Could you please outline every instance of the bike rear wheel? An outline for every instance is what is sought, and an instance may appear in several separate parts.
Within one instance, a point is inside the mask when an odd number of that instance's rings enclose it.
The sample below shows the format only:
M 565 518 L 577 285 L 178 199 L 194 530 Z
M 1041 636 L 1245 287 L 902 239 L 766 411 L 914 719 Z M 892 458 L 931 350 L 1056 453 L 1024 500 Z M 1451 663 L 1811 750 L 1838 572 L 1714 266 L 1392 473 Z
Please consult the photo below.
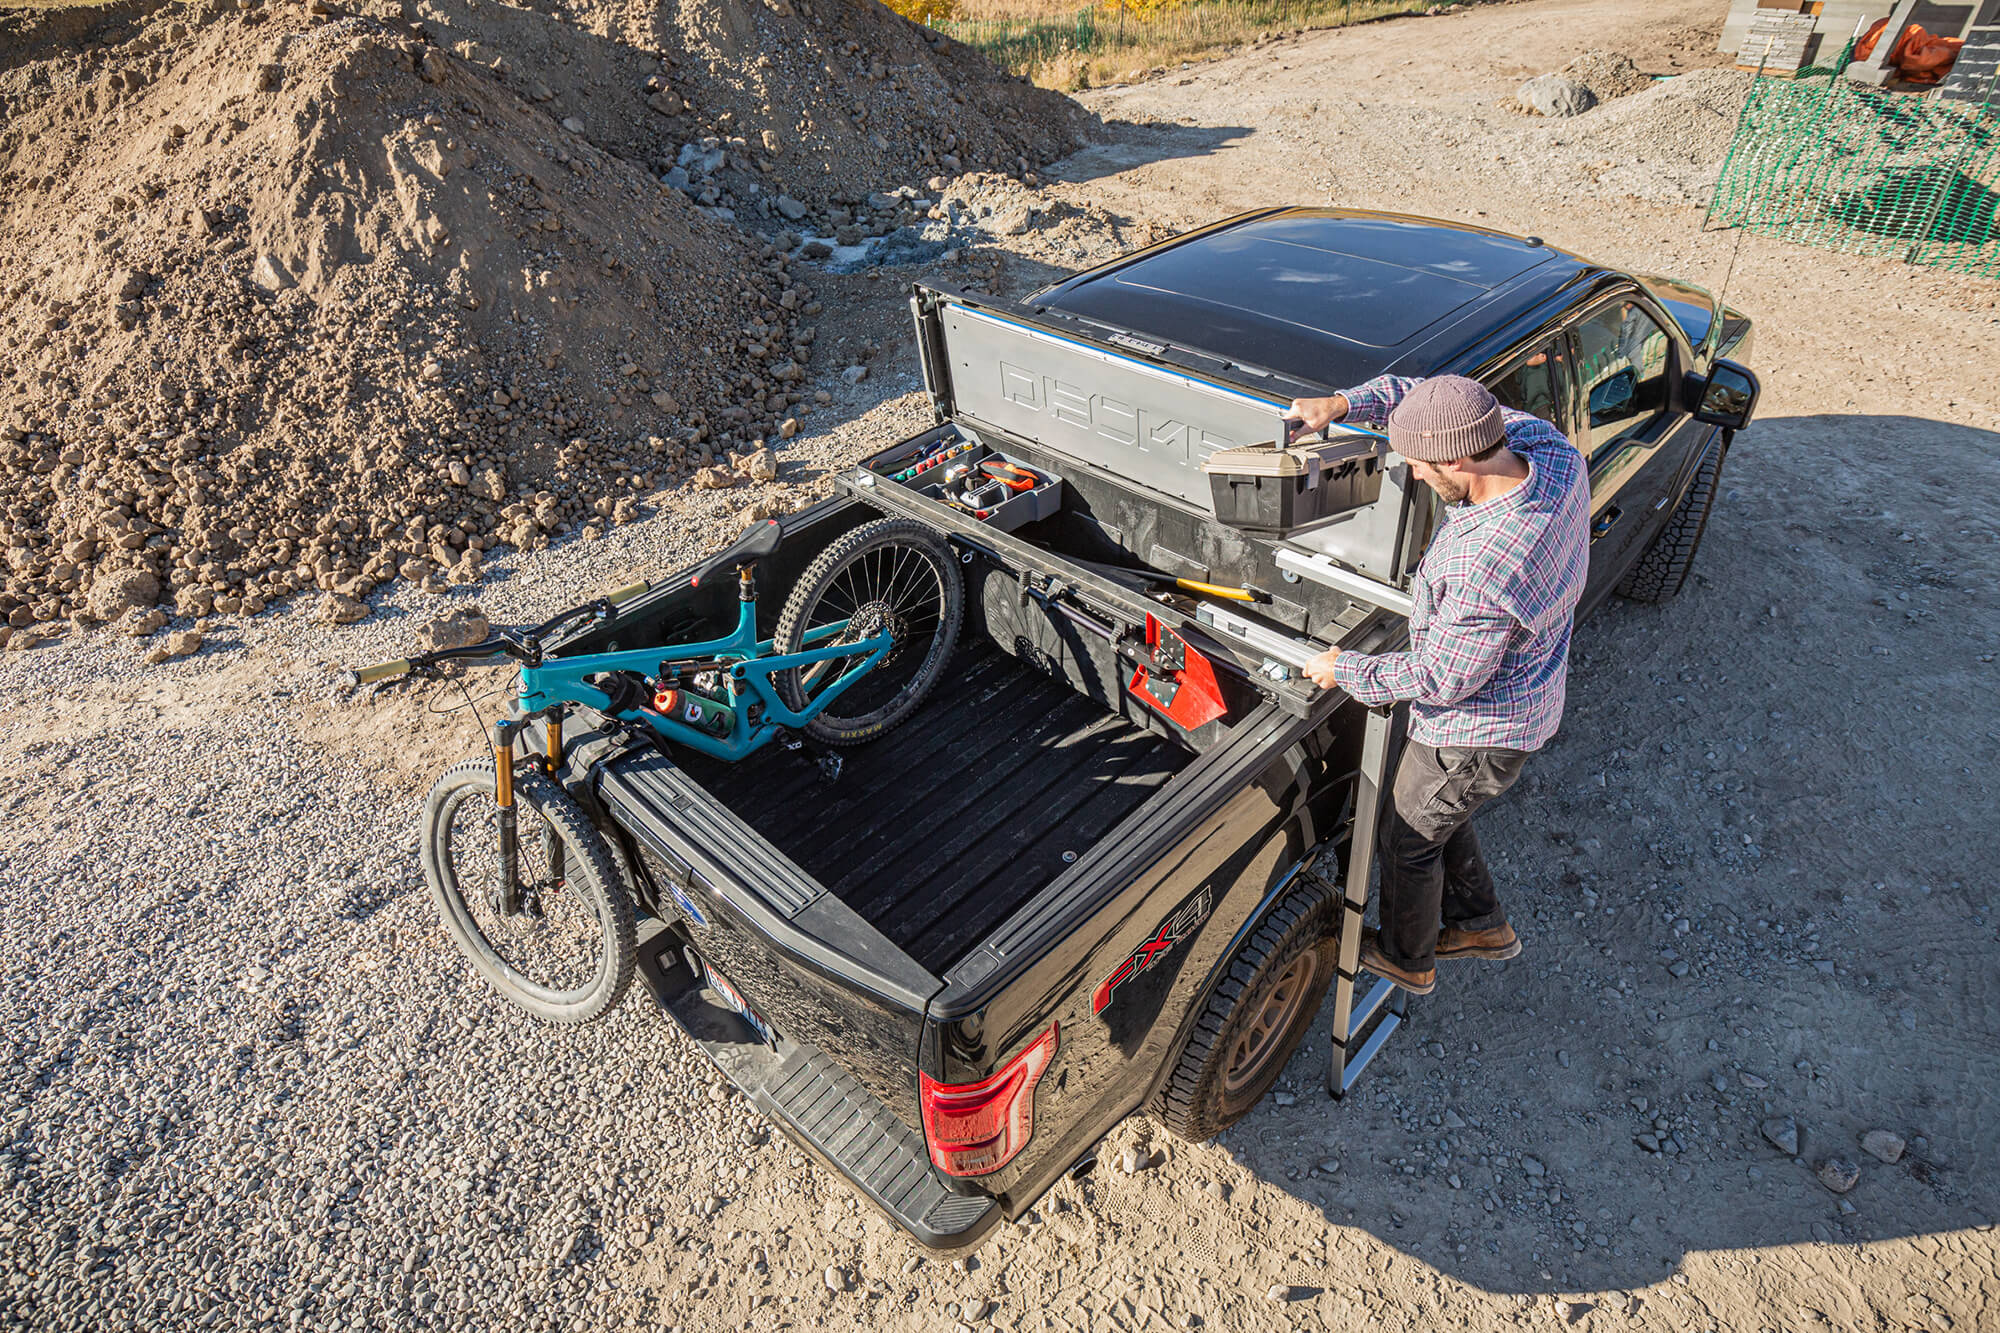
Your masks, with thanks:
M 527 766 L 516 767 L 514 779 L 522 911 L 509 915 L 496 902 L 499 844 L 495 765 L 490 758 L 459 763 L 441 776 L 426 798 L 422 850 L 425 875 L 449 934 L 489 985 L 515 1005 L 550 1022 L 581 1023 L 600 1016 L 621 998 L 632 977 L 636 954 L 634 913 L 610 849 L 575 802 L 546 776 Z
M 811 646 L 860 641 L 888 629 L 893 646 L 871 671 L 845 688 L 804 730 L 810 738 L 829 745 L 850 745 L 877 738 L 912 714 L 940 677 L 956 643 L 962 615 L 963 584 L 953 552 L 937 534 L 910 519 L 882 519 L 850 530 L 832 543 L 809 566 L 789 595 L 774 632 L 774 647 L 780 655 L 801 652 L 811 631 L 847 621 L 840 634 Z M 788 706 L 800 712 L 866 657 L 859 653 L 776 674 L 775 685 Z

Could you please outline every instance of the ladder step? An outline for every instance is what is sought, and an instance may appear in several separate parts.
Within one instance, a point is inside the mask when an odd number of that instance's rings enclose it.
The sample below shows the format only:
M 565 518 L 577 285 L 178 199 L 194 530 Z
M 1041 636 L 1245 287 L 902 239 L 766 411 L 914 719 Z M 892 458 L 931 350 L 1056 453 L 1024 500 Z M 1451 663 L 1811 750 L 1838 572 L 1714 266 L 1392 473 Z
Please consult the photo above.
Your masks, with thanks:
M 1342 1096 L 1349 1091 L 1392 1033 L 1398 1028 L 1403 1020 L 1401 1015 L 1392 1011 L 1383 1017 L 1362 1045 L 1341 1069 L 1341 1084 L 1339 1092 Z
M 1345 1046 L 1361 1034 L 1375 1016 L 1394 995 L 1397 989 L 1394 984 L 1379 978 L 1376 983 L 1354 1008 L 1346 1038 L 1341 1044 Z

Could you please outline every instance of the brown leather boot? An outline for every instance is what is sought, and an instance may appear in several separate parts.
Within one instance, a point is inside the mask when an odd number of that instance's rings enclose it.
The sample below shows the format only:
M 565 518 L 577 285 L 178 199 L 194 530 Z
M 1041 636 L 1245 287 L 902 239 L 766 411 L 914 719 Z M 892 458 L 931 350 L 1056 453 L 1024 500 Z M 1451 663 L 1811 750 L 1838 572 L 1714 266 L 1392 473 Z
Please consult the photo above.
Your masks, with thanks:
M 1369 929 L 1363 934 L 1359 960 L 1362 967 L 1415 995 L 1428 995 L 1436 988 L 1436 967 L 1419 971 L 1412 971 L 1394 964 L 1381 951 L 1375 932 Z
M 1473 931 L 1447 926 L 1442 930 L 1435 952 L 1438 959 L 1472 958 L 1496 960 L 1512 959 L 1521 953 L 1522 945 L 1511 924 L 1504 922 L 1499 926 L 1484 930 Z

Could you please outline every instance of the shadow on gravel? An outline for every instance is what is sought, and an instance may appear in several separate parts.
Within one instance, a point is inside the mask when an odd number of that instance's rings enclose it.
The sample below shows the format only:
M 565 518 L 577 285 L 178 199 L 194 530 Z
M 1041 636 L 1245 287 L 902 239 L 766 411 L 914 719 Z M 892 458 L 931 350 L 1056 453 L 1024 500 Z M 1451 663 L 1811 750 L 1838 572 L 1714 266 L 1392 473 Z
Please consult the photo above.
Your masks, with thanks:
M 1110 141 L 1091 144 L 1044 169 L 1043 175 L 1069 183 L 1083 183 L 1165 160 L 1209 156 L 1250 137 L 1255 130 L 1241 126 L 1187 126 L 1109 121 L 1103 127 L 1112 137 Z
M 1740 1275 L 1769 1247 L 1944 1235 L 2000 1220 L 1991 1118 L 2000 1107 L 2000 976 L 1992 966 L 2000 914 L 1978 847 L 2000 797 L 1990 757 L 2000 733 L 1994 661 L 2000 646 L 2000 433 L 1907 416 L 1812 416 L 1762 421 L 1732 449 L 1695 573 L 1676 599 L 1658 607 L 1615 601 L 1578 629 L 1564 731 L 1477 825 L 1526 953 L 1514 963 L 1451 962 L 1344 1104 L 1323 1092 L 1330 1005 L 1272 1098 L 1220 1140 L 1262 1182 L 1468 1283 L 1499 1292 L 1633 1291 L 1667 1279 L 1694 1255 Z

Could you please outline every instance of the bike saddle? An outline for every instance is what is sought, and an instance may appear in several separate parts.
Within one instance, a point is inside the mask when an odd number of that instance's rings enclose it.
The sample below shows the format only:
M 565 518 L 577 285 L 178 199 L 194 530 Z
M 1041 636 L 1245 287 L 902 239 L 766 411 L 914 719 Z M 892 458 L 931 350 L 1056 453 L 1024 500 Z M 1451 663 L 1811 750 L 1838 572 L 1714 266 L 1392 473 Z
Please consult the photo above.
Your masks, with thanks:
M 764 520 L 754 525 L 728 547 L 702 564 L 691 578 L 691 586 L 698 587 L 712 575 L 727 570 L 739 569 L 774 555 L 779 548 L 783 530 L 777 520 Z

